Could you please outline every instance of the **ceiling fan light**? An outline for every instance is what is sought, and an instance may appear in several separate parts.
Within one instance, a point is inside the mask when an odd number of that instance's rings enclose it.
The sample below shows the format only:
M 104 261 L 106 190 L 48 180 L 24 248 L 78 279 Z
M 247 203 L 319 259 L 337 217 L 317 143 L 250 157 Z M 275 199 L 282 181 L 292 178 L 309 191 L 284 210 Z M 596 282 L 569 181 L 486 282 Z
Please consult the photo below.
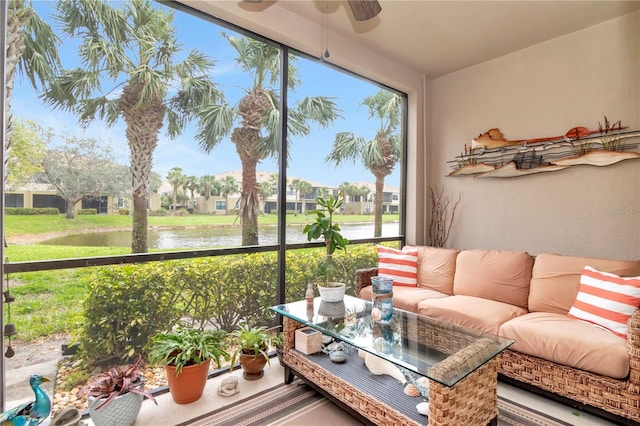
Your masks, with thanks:
M 380 5 L 377 0 L 347 0 L 356 21 L 365 21 L 373 18 L 379 14 L 382 10 Z
M 264 0 L 241 0 L 248 3 L 260 3 Z

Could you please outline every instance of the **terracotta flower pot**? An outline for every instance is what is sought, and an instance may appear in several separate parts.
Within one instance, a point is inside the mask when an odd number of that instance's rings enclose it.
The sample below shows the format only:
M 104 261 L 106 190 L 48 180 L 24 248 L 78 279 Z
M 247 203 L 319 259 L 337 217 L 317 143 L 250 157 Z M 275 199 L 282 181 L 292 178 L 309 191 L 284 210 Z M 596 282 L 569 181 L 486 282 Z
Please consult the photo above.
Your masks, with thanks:
M 262 378 L 264 373 L 263 370 L 267 362 L 267 360 L 264 355 L 260 354 L 256 355 L 250 355 L 240 354 L 239 360 L 241 366 L 243 370 L 243 377 L 247 380 L 256 380 Z
M 170 392 L 174 401 L 178 404 L 187 404 L 198 400 L 202 395 L 207 381 L 209 368 L 211 360 L 207 360 L 201 364 L 183 367 L 180 373 L 176 375 L 176 368 L 170 365 L 164 365 Z

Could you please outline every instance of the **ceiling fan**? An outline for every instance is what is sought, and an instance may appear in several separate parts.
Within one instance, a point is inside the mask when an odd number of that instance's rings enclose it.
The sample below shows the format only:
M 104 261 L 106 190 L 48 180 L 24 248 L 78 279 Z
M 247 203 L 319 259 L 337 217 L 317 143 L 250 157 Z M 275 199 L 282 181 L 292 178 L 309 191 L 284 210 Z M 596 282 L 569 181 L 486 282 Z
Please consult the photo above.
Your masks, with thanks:
M 377 0 L 348 0 L 348 4 L 354 17 L 356 21 L 365 21 L 373 18 L 379 14 L 382 10 L 380 5 Z M 244 2 L 251 3 L 260 3 L 264 0 L 243 0 Z

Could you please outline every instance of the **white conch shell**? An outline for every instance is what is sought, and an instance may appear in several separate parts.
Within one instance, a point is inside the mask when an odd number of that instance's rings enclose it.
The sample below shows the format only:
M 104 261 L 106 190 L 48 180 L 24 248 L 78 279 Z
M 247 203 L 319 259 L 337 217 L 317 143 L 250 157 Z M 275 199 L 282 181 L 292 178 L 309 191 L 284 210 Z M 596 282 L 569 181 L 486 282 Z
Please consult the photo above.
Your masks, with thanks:
M 393 377 L 400 381 L 403 385 L 406 383 L 406 379 L 401 371 L 394 365 L 392 363 L 377 356 L 367 353 L 365 359 L 365 364 L 372 374 L 379 375 L 387 374 Z
M 429 403 L 427 402 L 422 402 L 418 404 L 417 403 L 416 408 L 419 414 L 424 415 L 428 415 L 429 413 Z

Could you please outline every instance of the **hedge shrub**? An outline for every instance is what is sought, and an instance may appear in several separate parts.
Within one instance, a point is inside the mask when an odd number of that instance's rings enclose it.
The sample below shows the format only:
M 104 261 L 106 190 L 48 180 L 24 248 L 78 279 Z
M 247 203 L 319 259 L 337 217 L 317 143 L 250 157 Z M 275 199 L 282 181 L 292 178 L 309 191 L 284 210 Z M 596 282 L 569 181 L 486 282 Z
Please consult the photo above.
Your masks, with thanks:
M 59 215 L 60 213 L 59 208 L 35 208 L 13 207 L 5 208 L 5 215 Z
M 84 321 L 80 332 L 81 356 L 90 365 L 132 361 L 137 353 L 146 351 L 145 346 L 154 333 L 169 329 L 179 321 L 186 319 L 199 328 L 211 326 L 231 332 L 243 319 L 255 325 L 275 326 L 275 316 L 268 308 L 276 303 L 277 279 L 277 252 L 243 254 L 156 263 L 103 267 L 96 270 L 90 278 L 89 289 L 84 305 Z M 314 272 L 324 261 L 323 249 L 305 249 L 286 252 L 286 301 L 303 299 L 308 281 L 316 280 Z M 376 265 L 377 255 L 374 245 L 349 246 L 347 252 L 335 253 L 334 258 L 344 266 L 344 280 L 348 285 L 348 294 L 354 295 L 355 270 Z
M 77 212 L 78 215 L 97 215 L 97 209 L 93 208 L 87 208 L 85 209 L 78 209 Z

